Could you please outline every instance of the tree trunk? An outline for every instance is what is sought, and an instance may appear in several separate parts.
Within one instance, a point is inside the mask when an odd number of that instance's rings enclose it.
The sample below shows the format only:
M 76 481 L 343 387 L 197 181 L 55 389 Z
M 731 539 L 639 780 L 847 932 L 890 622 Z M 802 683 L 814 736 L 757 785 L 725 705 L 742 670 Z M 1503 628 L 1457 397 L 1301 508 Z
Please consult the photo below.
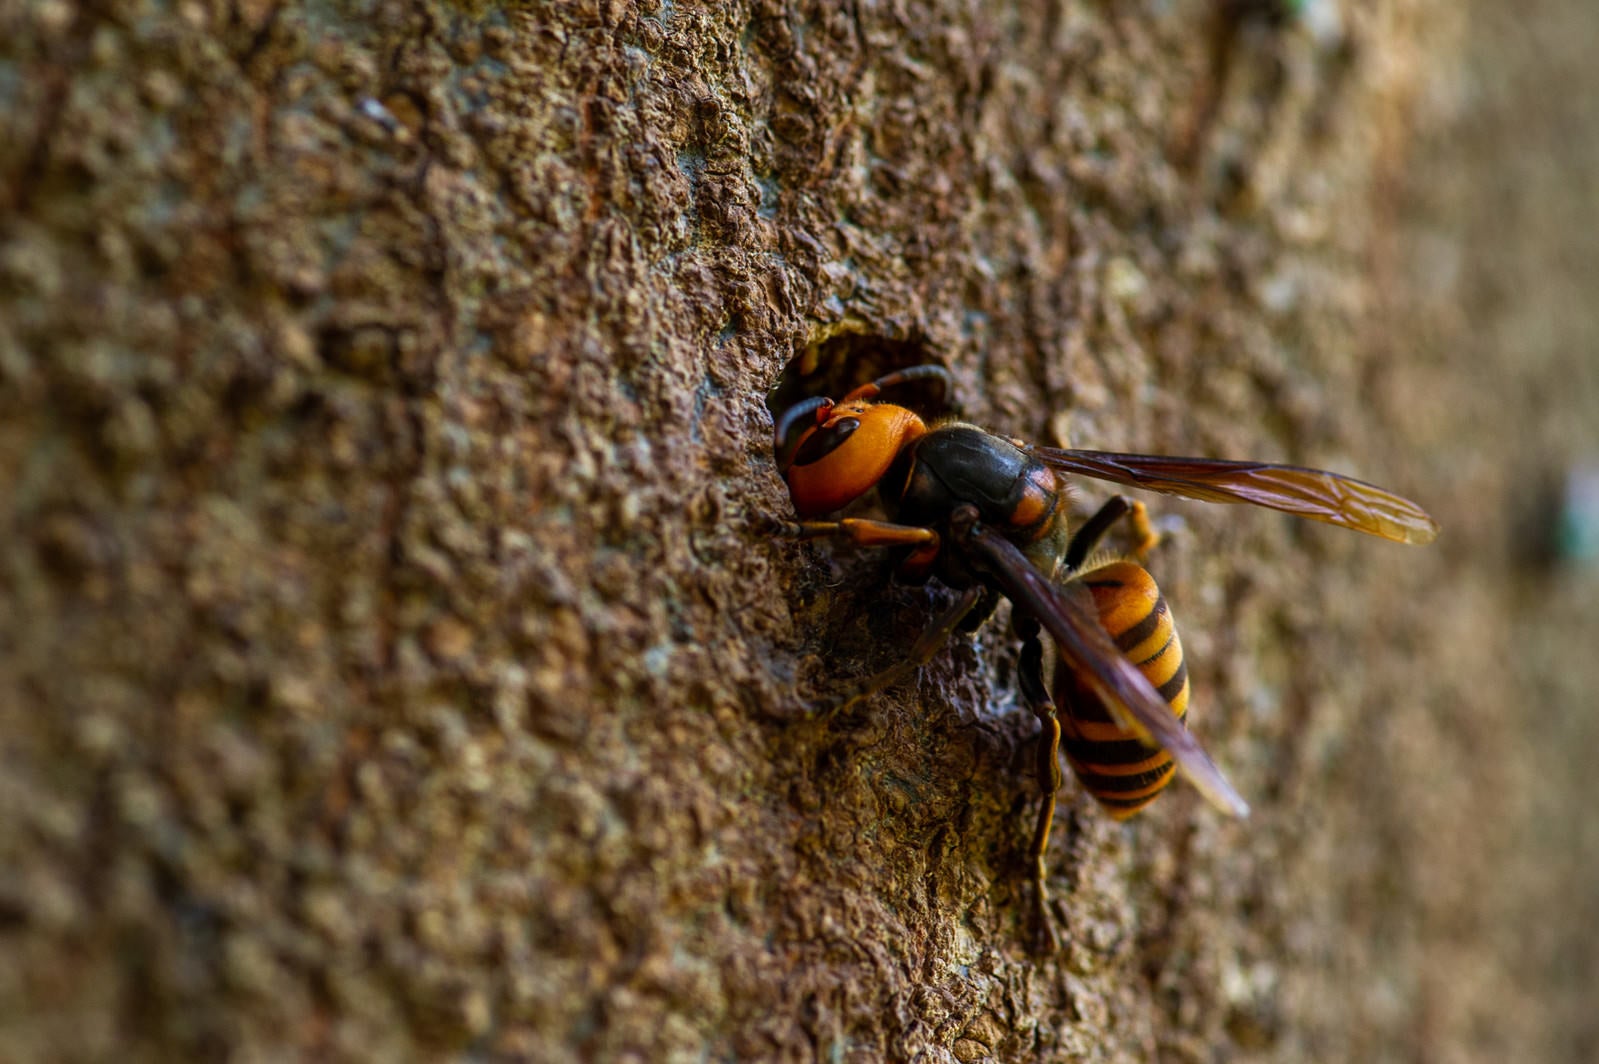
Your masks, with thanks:
M 1583 788 L 1598 640 L 1580 506 L 1566 514 L 1566 548 L 1537 549 L 1554 518 L 1534 490 L 1599 454 L 1593 189 L 1599 154 L 1591 4 L 1552 0 L 1534 20 L 1446 3 L 625 3 L 293 5 L 0 3 L 0 817 L 0 1058 L 48 1060 L 290 1057 L 684 1061 L 1593 1059 L 1599 845 Z M 1436 547 L 1412 550 L 1263 512 L 1150 499 L 1170 534 L 1149 563 L 1180 620 L 1195 694 L 1191 725 L 1257 812 L 1230 823 L 1181 783 L 1129 826 L 1112 823 L 1067 775 L 1048 859 L 1063 948 L 1030 955 L 1026 872 L 1036 723 L 1015 692 L 1016 645 L 1001 617 L 889 690 L 830 720 L 808 712 L 832 690 L 898 660 L 948 591 L 894 585 L 880 559 L 773 538 L 790 505 L 770 455 L 771 404 L 923 361 L 953 370 L 964 416 L 1013 437 L 1109 449 L 1251 457 L 1336 468 L 1420 498 L 1446 526 Z M 1110 490 L 1084 482 L 1074 503 L 1083 512 Z

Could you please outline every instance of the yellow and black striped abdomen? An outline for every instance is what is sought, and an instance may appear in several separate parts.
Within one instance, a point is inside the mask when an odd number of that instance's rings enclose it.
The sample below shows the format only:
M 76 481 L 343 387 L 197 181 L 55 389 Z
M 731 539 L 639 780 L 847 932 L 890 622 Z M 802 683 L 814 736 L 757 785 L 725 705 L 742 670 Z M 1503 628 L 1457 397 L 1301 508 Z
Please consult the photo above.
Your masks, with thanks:
M 1174 777 L 1173 759 L 1163 749 L 1145 744 L 1138 735 L 1119 724 L 1096 694 L 1079 681 L 1073 669 L 1058 664 L 1053 692 L 1060 712 L 1063 750 L 1082 784 L 1116 819 L 1126 819 L 1148 805 Z M 1150 574 L 1132 561 L 1119 560 L 1085 571 L 1078 579 L 1092 594 L 1101 622 L 1122 653 L 1143 673 L 1180 720 L 1186 719 L 1189 685 L 1181 645 L 1169 608 Z

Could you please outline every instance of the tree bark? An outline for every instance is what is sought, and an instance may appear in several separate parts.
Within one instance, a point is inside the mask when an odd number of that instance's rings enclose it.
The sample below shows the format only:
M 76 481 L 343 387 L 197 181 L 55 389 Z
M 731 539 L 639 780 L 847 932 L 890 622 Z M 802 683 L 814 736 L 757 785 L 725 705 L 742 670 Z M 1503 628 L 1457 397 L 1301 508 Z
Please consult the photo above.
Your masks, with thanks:
M 0 2 L 0 856 L 0 1058 L 296 1057 L 802 1061 L 1591 1059 L 1599 1028 L 1586 1002 L 1599 962 L 1557 928 L 1593 925 L 1599 841 L 1579 811 L 1595 630 L 1580 557 L 1534 551 L 1549 523 L 1524 487 L 1596 454 L 1594 205 L 1567 178 L 1596 162 L 1588 7 L 1570 0 L 1525 23 L 1444 3 L 637 3 L 152 5 Z M 1068 776 L 1048 857 L 1063 949 L 1029 954 L 1026 868 L 1036 724 L 1015 692 L 1016 647 L 1001 616 L 896 687 L 829 721 L 809 712 L 829 691 L 897 660 L 948 592 L 893 585 L 880 560 L 773 538 L 790 505 L 770 458 L 771 389 L 840 388 L 917 361 L 949 366 L 969 420 L 1047 444 L 1248 457 L 1336 468 L 1420 498 L 1446 525 L 1438 547 L 1413 551 L 1264 513 L 1150 499 L 1171 534 L 1150 563 L 1184 628 L 1197 732 L 1257 813 L 1229 823 L 1181 783 L 1130 826 L 1112 823 Z

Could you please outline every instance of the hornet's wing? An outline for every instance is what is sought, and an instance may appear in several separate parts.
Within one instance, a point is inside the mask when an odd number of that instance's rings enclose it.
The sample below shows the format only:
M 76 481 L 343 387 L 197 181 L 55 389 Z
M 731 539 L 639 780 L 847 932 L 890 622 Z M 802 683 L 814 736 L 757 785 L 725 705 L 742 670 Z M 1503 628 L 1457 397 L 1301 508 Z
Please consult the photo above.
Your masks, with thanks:
M 1051 468 L 1153 491 L 1218 503 L 1247 503 L 1337 525 L 1402 543 L 1421 544 L 1433 541 L 1439 525 L 1415 503 L 1374 485 L 1330 472 L 1303 467 L 1266 463 L 1049 448 L 1021 443 L 1022 449 Z

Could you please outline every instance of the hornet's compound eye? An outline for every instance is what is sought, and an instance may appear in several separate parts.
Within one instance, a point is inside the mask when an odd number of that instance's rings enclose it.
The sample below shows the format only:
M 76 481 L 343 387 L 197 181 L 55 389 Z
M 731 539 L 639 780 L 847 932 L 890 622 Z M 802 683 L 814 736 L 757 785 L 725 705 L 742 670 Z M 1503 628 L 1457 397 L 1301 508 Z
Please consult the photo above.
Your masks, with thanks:
M 793 463 L 799 466 L 810 465 L 836 450 L 861 426 L 860 418 L 853 417 L 844 417 L 820 428 L 808 436 L 794 454 Z

